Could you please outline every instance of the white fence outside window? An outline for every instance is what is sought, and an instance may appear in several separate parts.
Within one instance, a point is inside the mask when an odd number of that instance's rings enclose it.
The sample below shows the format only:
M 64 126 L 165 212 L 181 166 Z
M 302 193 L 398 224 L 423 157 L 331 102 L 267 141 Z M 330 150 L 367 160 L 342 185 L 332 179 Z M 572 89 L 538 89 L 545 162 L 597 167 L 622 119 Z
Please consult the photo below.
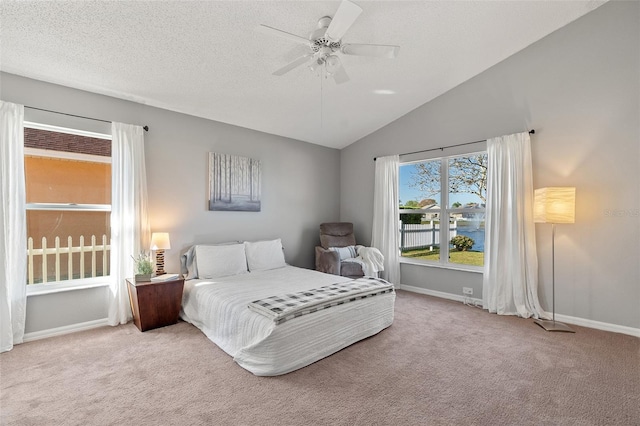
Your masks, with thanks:
M 29 236 L 27 249 L 28 265 L 28 284 L 35 284 L 34 269 L 35 258 L 39 257 L 38 261 L 42 268 L 42 283 L 49 283 L 48 270 L 48 266 L 49 256 L 53 257 L 55 279 L 51 282 L 57 282 L 63 280 L 70 280 L 89 277 L 84 275 L 86 271 L 85 260 L 90 257 L 90 277 L 104 276 L 108 275 L 108 268 L 110 245 L 107 244 L 107 235 L 102 235 L 101 240 L 101 244 L 97 244 L 96 236 L 92 235 L 90 239 L 90 244 L 86 246 L 84 236 L 80 236 L 78 246 L 73 246 L 72 237 L 67 237 L 67 247 L 60 247 L 60 237 L 55 237 L 54 243 L 53 247 L 48 247 L 48 243 L 46 237 L 42 237 L 42 248 L 33 249 L 33 238 Z M 66 277 L 61 275 L 61 255 L 66 255 L 67 271 Z M 75 271 L 73 261 L 75 253 L 79 253 L 79 260 L 75 266 Z M 98 262 L 101 263 L 102 269 L 98 271 Z M 77 274 L 78 278 L 74 278 Z
M 400 223 L 400 248 L 402 252 L 410 249 L 418 249 L 431 248 L 440 244 L 440 226 L 439 222 L 431 221 L 427 223 L 417 224 L 408 224 Z M 449 235 L 452 238 L 457 235 L 457 220 L 451 223 Z

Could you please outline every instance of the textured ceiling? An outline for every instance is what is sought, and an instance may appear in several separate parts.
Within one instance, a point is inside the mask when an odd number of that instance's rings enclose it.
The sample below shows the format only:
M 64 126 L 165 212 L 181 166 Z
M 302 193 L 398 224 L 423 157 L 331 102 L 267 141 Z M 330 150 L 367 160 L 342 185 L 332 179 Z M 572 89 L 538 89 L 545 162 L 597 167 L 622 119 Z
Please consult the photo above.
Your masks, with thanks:
M 342 61 L 351 80 L 340 86 L 302 66 L 278 78 L 271 73 L 297 57 L 296 44 L 286 39 L 271 36 L 255 31 L 256 25 L 265 24 L 305 37 L 314 29 L 320 17 L 334 14 L 340 3 L 332 1 L 15 1 L 1 0 L 0 69 L 6 72 L 86 90 L 330 147 L 342 148 L 371 133 L 601 5 L 605 1 L 356 1 L 364 11 L 343 38 L 343 42 L 401 45 L 397 59 L 343 56 Z M 395 94 L 375 94 L 374 90 L 391 90 Z

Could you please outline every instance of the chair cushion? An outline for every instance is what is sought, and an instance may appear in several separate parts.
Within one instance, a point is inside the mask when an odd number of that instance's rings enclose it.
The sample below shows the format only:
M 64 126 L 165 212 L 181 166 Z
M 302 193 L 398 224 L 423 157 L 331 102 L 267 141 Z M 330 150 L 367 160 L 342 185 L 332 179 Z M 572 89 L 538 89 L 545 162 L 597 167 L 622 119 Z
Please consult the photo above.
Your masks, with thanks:
M 343 261 L 340 266 L 340 275 L 342 276 L 355 278 L 364 276 L 364 272 L 362 266 L 359 262 L 355 262 Z M 354 258 L 349 260 L 355 260 Z

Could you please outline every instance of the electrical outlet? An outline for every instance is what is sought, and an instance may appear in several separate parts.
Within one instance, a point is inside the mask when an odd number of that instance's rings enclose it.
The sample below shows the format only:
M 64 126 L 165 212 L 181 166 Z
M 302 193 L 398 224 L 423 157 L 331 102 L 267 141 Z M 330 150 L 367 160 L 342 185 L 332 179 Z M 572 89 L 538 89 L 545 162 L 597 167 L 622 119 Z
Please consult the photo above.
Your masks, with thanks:
M 473 295 L 473 289 L 468 287 L 463 287 L 463 294 L 466 295 Z

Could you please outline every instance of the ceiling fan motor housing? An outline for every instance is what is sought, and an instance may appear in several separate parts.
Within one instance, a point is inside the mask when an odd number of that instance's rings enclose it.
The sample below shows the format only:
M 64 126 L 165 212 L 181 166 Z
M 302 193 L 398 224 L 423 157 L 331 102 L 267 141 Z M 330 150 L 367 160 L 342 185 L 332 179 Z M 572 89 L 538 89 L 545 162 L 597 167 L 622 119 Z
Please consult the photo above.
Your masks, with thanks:
M 309 38 L 310 42 L 310 46 L 313 52 L 317 53 L 324 49 L 328 48 L 330 50 L 321 53 L 325 56 L 339 50 L 341 45 L 340 41 L 334 42 L 329 40 L 326 36 L 326 32 L 333 18 L 325 16 L 320 18 L 318 22 L 317 29 L 310 34 Z
M 326 30 L 329 26 L 331 22 L 332 18 L 329 16 L 324 16 L 318 20 L 317 28 L 319 29 L 323 29 L 324 28 L 326 32 Z

